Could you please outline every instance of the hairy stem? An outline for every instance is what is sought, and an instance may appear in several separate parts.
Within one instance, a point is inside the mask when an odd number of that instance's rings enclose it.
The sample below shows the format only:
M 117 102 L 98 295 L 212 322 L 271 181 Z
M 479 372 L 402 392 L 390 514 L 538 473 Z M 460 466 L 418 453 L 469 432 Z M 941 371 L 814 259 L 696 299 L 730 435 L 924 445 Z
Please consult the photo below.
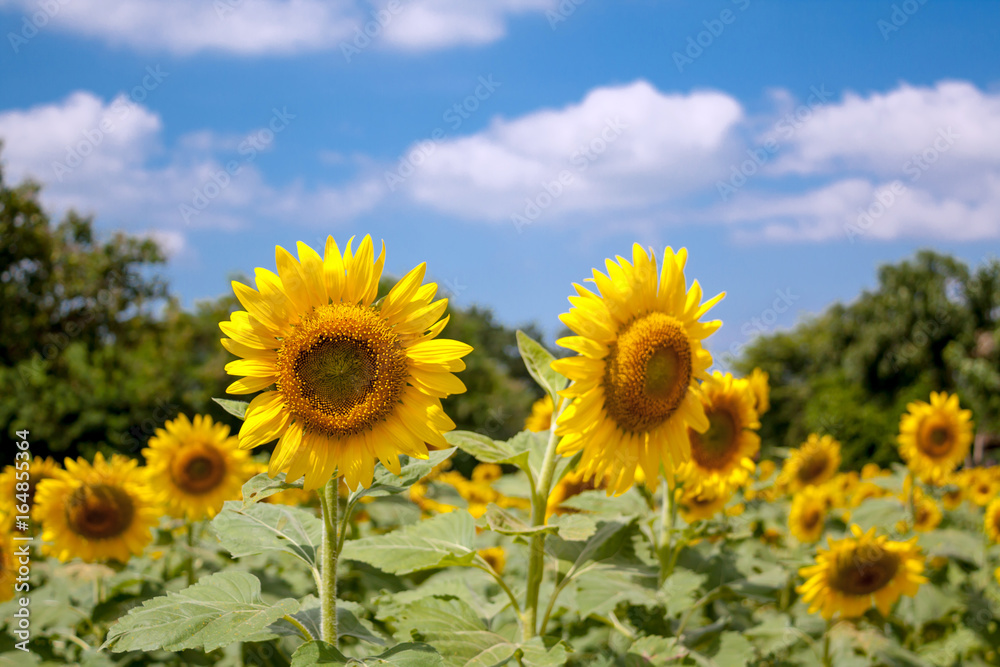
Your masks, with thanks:
M 340 477 L 333 477 L 318 491 L 323 515 L 323 527 L 321 557 L 321 639 L 336 647 L 338 642 L 337 611 L 336 601 L 337 591 L 337 567 L 339 555 L 338 524 L 339 499 L 338 494 Z

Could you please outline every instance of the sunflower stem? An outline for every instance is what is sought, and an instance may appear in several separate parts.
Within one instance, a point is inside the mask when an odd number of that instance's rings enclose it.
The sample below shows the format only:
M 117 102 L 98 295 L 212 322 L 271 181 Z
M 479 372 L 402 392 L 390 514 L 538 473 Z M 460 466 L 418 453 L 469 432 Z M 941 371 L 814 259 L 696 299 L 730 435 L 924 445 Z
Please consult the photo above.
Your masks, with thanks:
M 546 525 L 546 511 L 558 456 L 556 451 L 559 439 L 555 434 L 557 421 L 566 401 L 560 398 L 555 406 L 550 422 L 549 436 L 538 480 L 532 495 L 532 509 L 531 526 L 542 526 Z M 530 549 L 523 635 L 525 641 L 532 639 L 536 634 L 539 600 L 539 593 L 544 573 L 544 534 L 535 534 L 530 541 Z
M 824 633 L 823 656 L 823 663 L 824 667 L 833 667 L 830 651 L 830 634 L 832 627 L 832 622 L 828 621 L 825 633 Z
M 187 580 L 188 586 L 193 586 L 196 580 L 195 576 L 194 537 L 194 524 L 190 522 L 187 525 L 187 544 L 188 548 L 187 573 Z
M 659 543 L 657 549 L 658 559 L 660 563 L 659 585 L 662 586 L 667 577 L 671 574 L 672 568 L 671 548 L 673 537 L 675 508 L 671 496 L 670 485 L 664 481 L 662 489 L 661 517 Z
M 912 471 L 909 471 L 907 476 L 909 483 L 908 505 L 910 524 L 911 529 L 914 529 L 916 524 L 915 501 L 915 494 L 916 478 Z
M 333 477 L 318 491 L 323 517 L 323 528 L 321 554 L 321 640 L 336 647 L 338 643 L 337 610 L 336 604 L 337 586 L 336 573 L 339 555 L 338 526 L 339 499 L 338 492 L 340 477 Z

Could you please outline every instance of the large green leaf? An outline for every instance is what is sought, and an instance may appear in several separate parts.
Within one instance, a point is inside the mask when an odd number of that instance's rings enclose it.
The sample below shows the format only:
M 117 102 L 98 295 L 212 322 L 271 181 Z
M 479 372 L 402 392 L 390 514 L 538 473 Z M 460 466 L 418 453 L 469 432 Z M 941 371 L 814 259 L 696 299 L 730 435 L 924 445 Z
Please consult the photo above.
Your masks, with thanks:
M 288 489 L 302 489 L 303 485 L 301 481 L 294 483 L 286 483 L 285 473 L 281 472 L 273 479 L 266 472 L 256 475 L 245 483 L 242 488 L 243 503 L 245 507 Z
M 522 433 L 507 441 L 496 441 L 484 435 L 468 431 L 453 431 L 445 434 L 445 438 L 448 442 L 482 462 L 500 464 L 513 464 L 523 469 L 527 469 L 531 446 L 534 440 L 531 434 L 521 437 Z
M 554 534 L 559 530 L 555 525 L 531 526 L 495 504 L 490 503 L 483 518 L 490 530 L 505 535 L 526 537 L 538 534 Z
M 648 635 L 633 642 L 626 656 L 626 667 L 644 667 L 684 663 L 676 662 L 688 655 L 688 649 L 678 643 L 676 638 L 670 638 L 652 635 Z
M 581 575 L 575 580 L 577 609 L 582 619 L 594 614 L 605 616 L 619 604 L 624 602 L 637 606 L 654 607 L 662 603 L 655 588 L 646 587 L 633 574 L 612 567 L 600 566 Z
M 255 636 L 284 615 L 295 613 L 300 603 L 290 598 L 271 604 L 262 601 L 260 581 L 249 573 L 238 571 L 227 571 L 210 575 L 189 588 L 145 601 L 142 606 L 132 610 L 109 629 L 107 640 L 103 647 L 118 652 L 135 650 L 146 651 L 161 649 L 172 651 L 195 648 L 209 651 Z
M 551 368 L 551 364 L 555 359 L 549 351 L 522 331 L 518 330 L 516 334 L 517 345 L 522 358 L 529 373 L 542 389 L 546 391 L 556 404 L 559 399 L 558 392 L 567 386 L 569 380 Z
M 577 568 L 590 560 L 599 561 L 605 560 L 615 555 L 625 547 L 630 546 L 629 539 L 629 531 L 633 524 L 614 521 L 601 524 L 593 535 L 584 542 L 575 540 L 565 540 L 553 535 L 546 536 L 545 549 L 549 554 L 560 559 L 574 563 Z
M 489 630 L 472 607 L 462 600 L 427 597 L 405 605 L 391 607 L 383 612 L 379 617 L 393 622 L 397 630 L 397 636 L 406 639 L 411 638 L 429 643 L 440 652 L 447 667 L 491 667 L 505 663 L 518 651 L 518 646 L 501 635 Z
M 354 503 L 364 496 L 381 497 L 402 493 L 406 491 L 416 482 L 430 473 L 432 469 L 450 457 L 455 451 L 455 447 L 446 449 L 430 451 L 427 459 L 420 459 L 408 457 L 401 457 L 400 475 L 396 475 L 380 464 L 376 466 L 372 485 L 366 488 L 361 488 L 351 493 L 349 502 Z
M 390 573 L 403 574 L 449 566 L 470 566 L 476 557 L 474 519 L 467 511 L 458 510 L 434 517 L 388 534 L 363 538 L 346 542 L 341 558 L 363 562 Z
M 212 525 L 223 546 L 236 558 L 271 551 L 282 551 L 293 555 L 312 567 L 316 567 L 317 555 L 322 536 L 322 521 L 307 509 L 273 504 L 256 504 L 245 507 L 239 501 L 226 501 L 222 511 L 212 520 Z
M 344 603 L 338 601 L 337 612 L 338 635 L 353 637 L 377 645 L 384 646 L 386 642 L 383 638 L 376 635 L 358 619 L 352 611 L 346 607 Z M 321 609 L 319 599 L 311 594 L 302 600 L 300 611 L 290 616 L 297 621 L 309 632 L 312 637 L 317 639 L 321 637 Z M 284 619 L 280 619 L 267 629 L 277 635 L 292 635 L 297 636 L 301 633 L 293 624 Z
M 291 667 L 311 667 L 315 665 L 350 665 L 360 667 L 390 666 L 397 667 L 440 667 L 444 665 L 443 658 L 430 645 L 419 643 L 402 643 L 379 655 L 365 658 L 349 658 L 332 645 L 321 641 L 312 641 L 300 646 L 292 656 Z
M 244 420 L 249 403 L 244 401 L 240 401 L 222 398 L 213 398 L 212 400 L 221 406 L 227 412 L 241 420 Z
M 720 637 L 720 646 L 717 652 L 712 656 L 712 660 L 717 667 L 745 667 L 754 656 L 754 649 L 751 643 L 739 633 L 733 632 L 723 632 Z

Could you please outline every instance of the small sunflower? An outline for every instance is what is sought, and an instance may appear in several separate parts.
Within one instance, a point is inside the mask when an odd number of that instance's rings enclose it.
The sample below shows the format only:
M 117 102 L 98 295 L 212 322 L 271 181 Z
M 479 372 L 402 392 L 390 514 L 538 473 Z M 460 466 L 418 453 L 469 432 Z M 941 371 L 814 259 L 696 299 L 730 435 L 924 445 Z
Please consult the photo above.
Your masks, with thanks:
M 505 552 L 503 547 L 497 546 L 478 550 L 478 555 L 483 558 L 490 567 L 498 574 L 502 574 L 505 568 L 506 560 Z
M 973 468 L 968 470 L 964 476 L 966 495 L 969 500 L 974 504 L 981 507 L 988 505 L 1000 492 L 1000 481 L 986 468 Z
M 828 510 L 830 506 L 830 499 L 826 491 L 818 487 L 807 487 L 796 493 L 792 500 L 788 521 L 791 534 L 802 543 L 814 543 L 820 539 L 824 531 Z
M 532 406 L 531 413 L 527 418 L 525 422 L 525 429 L 535 432 L 545 431 L 549 429 L 554 408 L 553 402 L 551 396 L 547 395 L 542 398 L 535 401 Z
M 769 394 L 769 374 L 763 371 L 759 368 L 755 368 L 749 376 L 743 379 L 748 385 L 754 397 L 754 408 L 758 415 L 762 415 L 768 411 L 770 407 Z
M 564 475 L 554 487 L 550 493 L 547 504 L 546 515 L 550 516 L 554 513 L 561 514 L 567 512 L 574 512 L 574 510 L 561 507 L 562 503 L 568 499 L 586 491 L 606 488 L 606 478 L 598 479 L 586 476 L 585 472 L 581 470 L 572 470 Z
M 421 285 L 426 267 L 423 263 L 408 273 L 379 302 L 375 301 L 385 259 L 384 248 L 376 260 L 371 238 L 366 236 L 355 252 L 350 239 L 342 255 L 333 237 L 328 237 L 323 259 L 306 244 L 298 243 L 298 260 L 280 246 L 276 249 L 277 274 L 259 268 L 256 273 L 257 290 L 234 281 L 234 293 L 248 311 L 238 311 L 219 326 L 227 336 L 222 345 L 241 358 L 225 366 L 230 375 L 245 376 L 228 387 L 229 393 L 246 394 L 265 390 L 251 401 L 238 438 L 244 450 L 278 439 L 269 467 L 272 477 L 284 469 L 290 481 L 305 476 L 305 489 L 319 488 L 333 476 L 342 475 L 351 489 L 372 484 L 375 460 L 399 475 L 399 454 L 427 458 L 427 444 L 445 449 L 448 445 L 442 434 L 456 426 L 441 408 L 441 399 L 465 391 L 465 386 L 453 373 L 464 370 L 462 358 L 473 349 L 465 343 L 437 338 L 447 322 L 447 299 L 433 300 L 438 286 L 433 283 Z
M 877 463 L 869 462 L 863 466 L 860 472 L 860 478 L 864 480 L 872 479 L 878 477 L 891 475 L 891 471 L 883 470 Z
M 727 487 L 711 486 L 704 486 L 699 489 L 695 487 L 685 487 L 675 491 L 681 516 L 689 525 L 701 520 L 707 520 L 724 510 L 726 505 L 732 496 L 732 489 Z
M 0 527 L 0 602 L 4 602 L 11 599 L 14 595 L 15 582 L 18 568 L 14 553 L 15 548 L 13 543 L 12 536 L 6 527 Z
M 247 452 L 240 449 L 238 439 L 230 434 L 229 426 L 214 422 L 209 415 L 195 415 L 193 421 L 182 413 L 176 419 L 166 422 L 163 429 L 157 429 L 154 436 L 149 439 L 149 447 L 142 451 L 147 463 L 148 484 L 161 506 L 174 517 L 185 517 L 192 522 L 216 516 L 225 501 L 240 498 L 242 484 L 253 474 L 254 466 Z
M 809 606 L 810 613 L 819 612 L 828 620 L 839 614 L 841 618 L 855 618 L 861 616 L 874 605 L 884 617 L 888 615 L 893 604 L 903 595 L 914 596 L 921 584 L 928 580 L 922 575 L 925 564 L 915 538 L 904 542 L 891 541 L 885 536 L 876 536 L 874 527 L 865 533 L 854 524 L 851 528 L 853 536 L 838 540 L 829 539 L 829 548 L 817 550 L 816 564 L 801 568 L 799 573 L 807 580 L 796 589 Z
M 958 396 L 940 392 L 931 392 L 931 402 L 915 401 L 907 405 L 908 412 L 901 417 L 898 439 L 900 454 L 914 473 L 925 483 L 939 484 L 966 458 L 972 439 L 971 411 L 960 409 Z
M 33 517 L 42 524 L 43 554 L 54 556 L 65 563 L 77 556 L 87 562 L 114 560 L 124 563 L 133 555 L 139 555 L 152 538 L 151 528 L 159 521 L 160 510 L 145 484 L 145 474 L 134 460 L 116 454 L 108 461 L 98 452 L 92 465 L 83 459 L 65 461 L 66 474 L 39 482 Z
M 946 510 L 952 511 L 957 509 L 965 499 L 965 491 L 962 480 L 956 475 L 952 475 L 944 480 L 941 498 L 942 504 Z
M 829 480 L 836 474 L 841 461 L 840 444 L 829 435 L 820 436 L 813 434 L 797 449 L 793 450 L 783 467 L 779 479 L 779 483 L 793 493 L 807 486 L 821 484 Z
M 913 530 L 919 532 L 926 532 L 934 529 L 942 522 L 942 512 L 936 501 L 931 497 L 922 493 L 915 494 L 914 505 Z
M 986 534 L 993 543 L 1000 543 L 1000 496 L 991 501 L 985 512 L 984 523 L 984 527 Z
M 760 426 L 754 406 L 754 397 L 746 384 L 735 380 L 731 375 L 715 371 L 710 379 L 701 383 L 701 399 L 710 428 L 701 433 L 689 427 L 687 431 L 691 459 L 678 468 L 678 476 L 684 480 L 686 485 L 697 486 L 703 485 L 740 486 L 746 483 L 756 468 L 753 459 L 760 449 L 760 439 L 755 430 Z
M 35 457 L 31 460 L 28 471 L 27 488 L 27 503 L 30 507 L 34 507 L 34 498 L 38 483 L 43 480 L 57 477 L 62 471 L 58 463 L 50 457 L 42 458 Z M 13 511 L 13 505 L 21 503 L 19 498 L 15 504 L 15 500 L 22 492 L 17 490 L 17 472 L 14 466 L 7 465 L 0 475 L 0 514 L 7 513 L 7 519 L 12 521 L 17 513 Z
M 574 382 L 560 394 L 573 401 L 560 415 L 556 434 L 562 437 L 558 451 L 566 456 L 583 450 L 579 467 L 590 477 L 609 477 L 608 494 L 622 494 L 635 483 L 637 468 L 644 473 L 647 486 L 657 487 L 661 466 L 671 480 L 676 466 L 690 458 L 686 433 L 689 426 L 701 433 L 710 427 L 698 394 L 697 380 L 707 380 L 711 357 L 701 341 L 720 327 L 721 321 L 698 321 L 723 297 L 723 293 L 702 303 L 702 290 L 696 280 L 688 291 L 684 274 L 687 253 L 666 248 L 661 272 L 655 259 L 636 243 L 632 263 L 621 257 L 606 262 L 608 276 L 594 269 L 592 279 L 601 295 L 575 284 L 577 295 L 569 298 L 573 307 L 559 319 L 578 335 L 563 338 L 556 342 L 580 355 L 554 361 L 552 367 Z

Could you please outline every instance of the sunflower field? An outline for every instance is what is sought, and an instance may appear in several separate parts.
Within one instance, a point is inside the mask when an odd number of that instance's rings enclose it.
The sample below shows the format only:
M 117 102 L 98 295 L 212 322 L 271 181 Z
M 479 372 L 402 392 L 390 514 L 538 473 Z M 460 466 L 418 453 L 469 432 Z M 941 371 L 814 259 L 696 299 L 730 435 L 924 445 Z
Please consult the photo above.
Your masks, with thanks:
M 854 444 L 818 431 L 789 447 L 760 438 L 771 407 L 771 375 L 758 368 L 740 378 L 718 370 L 705 342 L 722 325 L 709 314 L 723 294 L 707 298 L 685 272 L 687 250 L 653 252 L 638 245 L 594 271 L 586 286 L 574 283 L 556 353 L 521 331 L 511 341 L 541 393 L 520 433 L 502 440 L 458 427 L 441 402 L 468 389 L 462 375 L 473 346 L 450 336 L 446 304 L 420 264 L 379 295 L 386 251 L 369 237 L 341 246 L 330 236 L 321 252 L 300 242 L 294 254 L 278 246 L 275 270 L 256 269 L 254 286 L 233 282 L 238 308 L 219 324 L 233 382 L 215 402 L 241 424 L 238 432 L 206 414 L 181 414 L 160 423 L 139 456 L 32 457 L 32 432 L 19 430 L 2 476 L 0 594 L 4 631 L 0 665 L 181 665 L 618 666 L 983 666 L 1000 664 L 1000 466 L 973 465 L 974 416 L 956 394 L 934 388 L 901 412 L 893 444 L 901 462 L 845 470 L 842 452 Z

